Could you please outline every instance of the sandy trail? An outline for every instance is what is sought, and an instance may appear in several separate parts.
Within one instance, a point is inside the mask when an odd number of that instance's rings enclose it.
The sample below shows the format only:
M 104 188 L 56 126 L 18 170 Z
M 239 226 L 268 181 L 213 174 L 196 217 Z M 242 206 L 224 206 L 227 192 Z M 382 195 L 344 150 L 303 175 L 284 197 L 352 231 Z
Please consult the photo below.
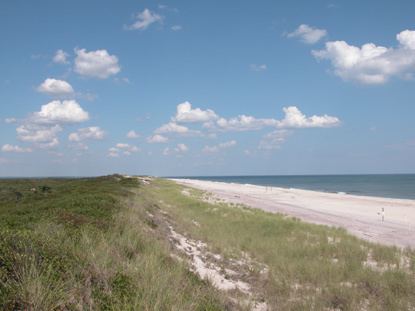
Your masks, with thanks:
M 351 233 L 363 239 L 384 244 L 415 248 L 415 200 L 395 199 L 320 192 L 306 190 L 259 186 L 188 179 L 173 179 L 176 183 L 210 192 L 216 196 L 229 202 L 244 204 L 254 208 L 258 208 L 270 212 L 281 213 L 297 217 L 308 222 L 346 228 Z M 382 221 L 382 207 L 384 211 L 384 221 Z

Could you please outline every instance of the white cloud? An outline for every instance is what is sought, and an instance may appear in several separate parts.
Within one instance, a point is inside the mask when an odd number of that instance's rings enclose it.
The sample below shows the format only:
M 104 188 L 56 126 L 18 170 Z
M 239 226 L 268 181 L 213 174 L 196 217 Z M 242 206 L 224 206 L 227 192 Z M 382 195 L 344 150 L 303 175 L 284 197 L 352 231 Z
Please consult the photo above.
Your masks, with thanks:
M 37 90 L 40 92 L 48 94 L 53 96 L 66 95 L 72 94 L 74 91 L 71 85 L 67 82 L 63 80 L 59 80 L 51 78 L 47 78 L 42 84 L 38 86 Z
M 415 31 L 407 30 L 403 30 L 405 31 L 400 32 L 396 37 L 399 42 L 403 48 L 413 50 L 415 50 Z
M 58 50 L 57 50 L 53 58 L 53 62 L 56 63 L 63 64 L 67 64 L 70 62 L 67 59 L 67 57 L 70 55 L 61 49 L 60 49 Z
M 217 145 L 211 146 L 207 146 L 207 145 L 201 150 L 205 153 L 216 153 L 220 151 L 221 150 L 230 148 L 236 145 L 238 143 L 234 140 L 232 140 L 230 141 L 224 142 Z
M 167 147 L 163 150 L 163 155 L 167 156 L 168 155 L 176 154 L 178 156 L 182 155 L 182 154 L 187 152 L 189 149 L 185 144 L 181 143 L 178 143 L 175 148 L 171 148 Z
M 315 28 L 305 24 L 301 24 L 295 31 L 288 34 L 287 35 L 288 38 L 298 38 L 305 43 L 310 44 L 314 44 L 327 35 L 327 31 L 325 29 L 321 29 Z
M 267 65 L 265 64 L 251 64 L 250 67 L 251 70 L 254 71 L 259 72 L 267 70 Z
M 139 150 L 139 148 L 133 145 L 132 145 L 125 143 L 117 143 L 116 146 L 116 148 L 123 150 L 125 152 L 130 152 L 130 153 L 134 152 L 138 152 Z
M 396 38 L 400 45 L 395 48 L 389 48 L 369 43 L 364 44 L 360 47 L 351 45 L 344 41 L 331 41 L 326 43 L 325 49 L 311 52 L 318 59 L 326 59 L 330 61 L 335 74 L 345 80 L 355 81 L 366 84 L 381 84 L 387 82 L 390 78 L 395 76 L 403 78 L 407 78 L 412 76 L 415 70 L 415 31 L 409 30 L 405 30 L 397 34 Z
M 77 123 L 85 121 L 89 119 L 89 114 L 74 100 L 55 100 L 41 106 L 41 110 L 33 114 L 33 121 L 36 123 Z
M 56 100 L 42 106 L 41 107 L 40 111 L 32 113 L 28 118 L 22 121 L 16 129 L 18 139 L 25 142 L 31 142 L 36 146 L 42 148 L 51 148 L 56 146 L 60 143 L 57 136 L 62 130 L 62 125 L 66 124 L 83 122 L 89 119 L 89 116 L 87 112 L 83 110 L 77 102 L 73 100 L 68 100 L 62 101 Z
M 108 156 L 111 157 L 118 157 L 122 154 L 129 156 L 130 155 L 133 153 L 139 152 L 141 150 L 137 147 L 126 143 L 117 143 L 115 147 L 111 147 L 108 151 Z
M 297 107 L 293 106 L 283 108 L 285 115 L 284 119 L 277 121 L 277 127 L 282 128 L 324 128 L 337 126 L 340 124 L 340 120 L 336 117 L 326 115 L 320 116 L 314 115 L 310 117 L 306 117 Z
M 136 131 L 132 130 L 130 130 L 126 135 L 126 137 L 132 139 L 139 138 L 140 136 Z
M 16 118 L 10 117 L 11 118 L 6 118 L 5 117 L 4 122 L 8 124 L 14 123 L 18 120 Z
M 121 70 L 119 65 L 117 56 L 109 54 L 106 49 L 87 52 L 85 49 L 75 49 L 76 54 L 74 71 L 81 75 L 89 77 L 93 77 L 101 79 L 105 79 L 112 75 L 117 74 Z
M 131 25 L 127 27 L 127 29 L 132 30 L 144 30 L 148 28 L 151 24 L 156 23 L 161 23 L 163 18 L 162 16 L 153 12 L 146 8 L 142 11 L 144 12 L 137 13 L 135 17 L 136 21 Z
M 339 118 L 325 114 L 319 115 L 306 116 L 295 106 L 283 107 L 284 116 L 282 119 L 270 118 L 258 118 L 247 115 L 241 115 L 227 119 L 219 116 L 211 109 L 203 110 L 199 108 L 193 109 L 189 101 L 178 105 L 176 115 L 172 117 L 170 122 L 161 126 L 154 131 L 155 135 L 147 138 L 148 143 L 164 143 L 168 141 L 167 137 L 160 135 L 174 133 L 184 136 L 192 133 L 196 133 L 200 136 L 207 137 L 215 137 L 217 133 L 233 131 L 251 131 L 263 129 L 267 127 L 279 129 L 264 136 L 259 146 L 260 149 L 274 149 L 282 143 L 286 137 L 284 129 L 315 128 L 326 128 L 338 126 L 341 123 Z M 236 144 L 235 140 L 228 143 L 224 143 L 212 146 L 206 145 L 202 151 L 206 153 L 214 153 L 228 147 Z M 207 133 L 191 129 L 178 123 L 181 122 L 202 122 L 202 127 Z M 169 154 L 176 153 L 174 149 L 168 147 L 164 149 L 164 154 Z
M 177 144 L 176 150 L 179 152 L 187 152 L 188 150 L 188 148 L 185 144 L 181 143 L 179 144 Z
M 147 138 L 147 140 L 148 143 L 166 143 L 168 140 L 168 138 L 164 136 L 157 134 L 154 135 Z
M 70 133 L 68 137 L 69 141 L 78 142 L 89 139 L 99 140 L 103 139 L 105 134 L 103 130 L 99 127 L 95 126 L 91 127 L 83 128 L 77 130 L 77 132 Z
M 192 109 L 192 106 L 190 102 L 186 101 L 178 105 L 175 117 L 173 119 L 174 121 L 186 123 L 184 122 L 206 122 L 217 119 L 218 117 L 214 111 L 210 109 L 204 110 L 203 110 L 199 108 Z
M 277 149 L 285 142 L 286 138 L 290 133 L 289 131 L 285 130 L 275 130 L 275 131 L 268 133 L 264 135 L 259 144 L 258 149 L 268 150 L 272 150 Z
M 43 143 L 38 143 L 37 146 L 44 149 L 47 149 L 55 147 L 59 144 L 59 142 L 58 138 L 53 138 L 51 141 Z
M 241 116 L 234 117 L 229 119 L 221 118 L 216 122 L 216 126 L 220 129 L 224 131 L 239 131 L 258 130 L 266 126 L 275 126 L 278 121 L 274 119 L 266 119 L 262 118 L 258 119 L 252 116 L 240 115 Z M 209 127 L 209 125 L 207 124 L 204 126 Z
M 109 149 L 108 153 L 108 157 L 119 157 L 119 149 L 113 147 Z
M 166 133 L 170 133 L 185 134 L 189 132 L 189 129 L 186 127 L 178 124 L 174 122 L 170 122 L 168 123 L 163 125 L 157 129 L 156 128 L 155 133 L 160 134 Z
M 4 152 L 8 152 L 25 153 L 32 152 L 32 149 L 30 148 L 25 148 L 15 145 L 6 144 L 2 146 L 1 150 Z
M 336 117 L 328 116 L 329 115 L 318 116 L 314 115 L 310 117 L 306 117 L 298 108 L 293 106 L 283 108 L 285 115 L 284 119 L 280 120 L 269 118 L 256 118 L 252 116 L 242 115 L 228 119 L 220 118 L 215 122 L 208 122 L 203 125 L 206 128 L 211 130 L 230 131 L 248 131 L 259 130 L 265 127 L 294 128 L 330 127 L 336 126 L 340 124 L 340 120 Z
M 46 126 L 32 123 L 27 123 L 19 126 L 16 130 L 17 134 L 17 138 L 22 141 L 27 142 L 35 143 L 41 146 L 54 146 L 58 144 L 57 134 L 63 130 L 59 125 L 50 126 Z
M 182 26 L 180 25 L 174 25 L 170 28 L 174 31 L 178 31 L 182 30 Z

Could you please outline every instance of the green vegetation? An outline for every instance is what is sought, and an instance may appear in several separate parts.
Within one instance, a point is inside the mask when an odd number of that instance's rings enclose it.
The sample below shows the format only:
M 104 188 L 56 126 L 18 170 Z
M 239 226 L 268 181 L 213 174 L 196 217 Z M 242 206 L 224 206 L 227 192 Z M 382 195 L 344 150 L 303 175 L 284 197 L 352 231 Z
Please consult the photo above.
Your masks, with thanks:
M 171 228 L 191 240 L 205 242 L 211 255 L 204 256 L 230 278 L 237 278 L 250 285 L 250 297 L 257 301 L 265 301 L 269 310 L 413 310 L 415 306 L 415 252 L 368 243 L 347 234 L 344 230 L 308 224 L 292 218 L 235 205 L 204 202 L 204 192 L 184 188 L 170 181 L 154 179 L 150 183 L 114 175 L 106 177 L 83 179 L 0 180 L 0 310 L 243 310 L 251 308 L 246 302 L 247 295 L 236 291 L 221 292 L 189 271 L 185 255 L 171 243 Z M 238 276 L 231 275 L 231 270 L 236 271 Z
M 206 242 L 213 252 L 225 255 L 225 260 L 237 259 L 247 254 L 256 262 L 264 264 L 269 268 L 266 276 L 260 273 L 262 265 L 253 265 L 244 278 L 250 280 L 258 296 L 264 298 L 271 310 L 415 310 L 415 252 L 369 243 L 347 234 L 345 230 L 310 224 L 281 215 L 273 214 L 232 204 L 203 202 L 204 194 L 200 191 L 189 189 L 185 190 L 187 195 L 183 195 L 181 186 L 165 180 L 158 180 L 143 190 L 141 198 L 157 198 L 160 202 L 160 208 L 168 213 L 175 222 L 175 226 L 192 238 Z
M 153 233 L 146 222 L 145 207 L 136 204 L 134 191 L 140 187 L 137 179 L 127 179 L 118 175 L 91 179 L 78 179 L 4 180 L 0 181 L 0 310 L 221 310 L 225 308 L 219 294 L 209 284 L 201 281 L 188 271 L 185 265 L 171 258 L 168 243 L 158 235 Z

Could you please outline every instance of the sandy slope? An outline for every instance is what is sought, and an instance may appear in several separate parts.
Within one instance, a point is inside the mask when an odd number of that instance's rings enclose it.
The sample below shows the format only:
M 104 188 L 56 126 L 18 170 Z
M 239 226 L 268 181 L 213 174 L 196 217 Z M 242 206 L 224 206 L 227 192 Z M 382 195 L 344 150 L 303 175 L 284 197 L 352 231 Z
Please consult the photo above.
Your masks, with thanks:
M 178 183 L 188 186 L 208 191 L 229 202 L 240 203 L 271 212 L 278 212 L 294 216 L 308 222 L 343 227 L 353 234 L 364 239 L 376 242 L 404 247 L 409 246 L 415 249 L 415 200 L 394 199 L 329 193 L 296 189 L 287 189 L 281 188 L 218 182 L 184 179 L 173 179 Z M 382 223 L 382 208 L 384 208 L 384 220 Z

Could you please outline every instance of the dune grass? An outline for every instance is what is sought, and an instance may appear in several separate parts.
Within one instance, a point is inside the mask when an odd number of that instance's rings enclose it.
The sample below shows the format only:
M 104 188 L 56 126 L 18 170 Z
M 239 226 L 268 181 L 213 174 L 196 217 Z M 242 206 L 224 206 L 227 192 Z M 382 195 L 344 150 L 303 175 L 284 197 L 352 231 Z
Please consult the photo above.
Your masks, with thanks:
M 140 200 L 157 201 L 156 207 L 167 212 L 178 228 L 188 236 L 206 242 L 214 253 L 223 254 L 227 259 L 238 258 L 247 255 L 256 261 L 265 264 L 269 270 L 265 278 L 254 265 L 250 273 L 251 283 L 255 284 L 255 288 L 264 298 L 271 310 L 415 310 L 415 252 L 369 243 L 348 234 L 345 230 L 305 223 L 293 218 L 238 206 L 221 203 L 213 204 L 202 201 L 203 192 L 188 188 L 185 196 L 182 192 L 183 187 L 167 180 L 158 180 L 141 190 Z
M 115 176 L 97 178 L 79 179 L 0 180 L 0 310 L 225 310 L 226 306 L 223 297 L 211 286 L 190 273 L 185 265 L 171 258 L 167 241 L 154 233 L 146 220 L 145 207 L 137 203 L 135 190 L 141 188 L 137 180 Z
M 234 310 L 245 309 L 229 299 L 228 293 L 220 292 L 188 270 L 186 263 L 171 256 L 174 251 L 168 239 L 169 232 L 163 221 L 174 226 L 175 230 L 190 238 L 206 242 L 210 250 L 228 262 L 249 258 L 249 267 L 244 266 L 241 275 L 251 286 L 255 296 L 265 300 L 270 310 L 413 310 L 415 306 L 415 252 L 369 243 L 356 238 L 339 229 L 305 223 L 293 218 L 232 204 L 203 202 L 204 192 L 189 189 L 183 194 L 183 187 L 166 180 L 156 179 L 149 184 L 140 183 L 137 179 L 114 176 L 83 179 L 0 180 L 0 310 Z

